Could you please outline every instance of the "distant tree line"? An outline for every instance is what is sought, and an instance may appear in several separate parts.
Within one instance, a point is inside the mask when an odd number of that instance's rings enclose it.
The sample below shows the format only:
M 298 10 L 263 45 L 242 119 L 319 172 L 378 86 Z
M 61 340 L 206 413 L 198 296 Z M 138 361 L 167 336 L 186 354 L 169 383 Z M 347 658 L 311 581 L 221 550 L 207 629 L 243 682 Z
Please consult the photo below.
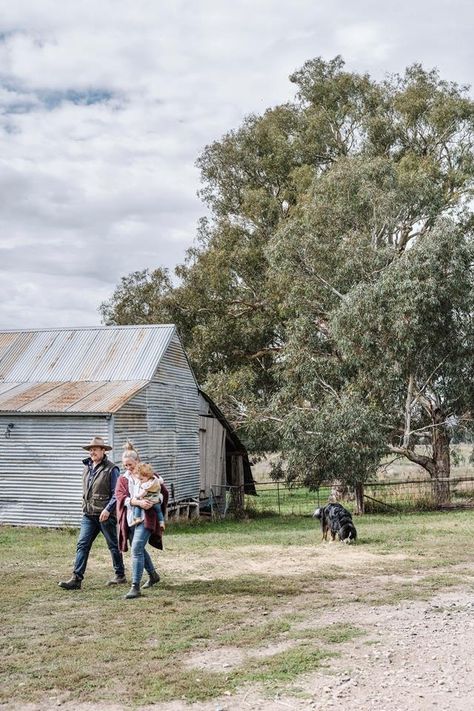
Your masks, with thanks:
M 281 451 L 285 466 L 278 471 L 313 488 L 322 480 L 339 480 L 361 491 L 389 452 L 421 465 L 431 476 L 438 500 L 449 499 L 450 443 L 454 433 L 471 431 L 474 408 L 474 260 L 472 228 L 474 105 L 466 88 L 450 82 L 416 64 L 383 81 L 347 71 L 340 56 L 331 61 L 311 60 L 289 78 L 297 87 L 294 101 L 245 118 L 241 126 L 205 148 L 198 162 L 202 177 L 201 195 L 213 217 L 201 221 L 195 243 L 176 272 L 177 286 L 163 268 L 132 273 L 122 279 L 110 300 L 100 307 L 105 324 L 176 323 L 200 382 L 230 418 L 253 452 Z

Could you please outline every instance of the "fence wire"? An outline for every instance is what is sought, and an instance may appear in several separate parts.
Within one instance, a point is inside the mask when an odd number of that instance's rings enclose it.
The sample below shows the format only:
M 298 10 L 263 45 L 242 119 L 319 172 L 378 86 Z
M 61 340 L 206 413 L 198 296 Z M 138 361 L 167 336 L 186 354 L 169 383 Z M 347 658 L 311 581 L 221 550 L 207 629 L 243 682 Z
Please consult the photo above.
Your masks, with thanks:
M 393 511 L 406 512 L 424 510 L 436 510 L 440 508 L 474 508 L 474 477 L 445 479 L 449 486 L 449 499 L 440 505 L 436 498 L 433 488 L 433 482 L 429 479 L 416 479 L 400 481 L 381 481 L 366 484 L 364 488 L 365 512 L 386 512 Z M 331 495 L 332 487 L 329 483 L 322 484 L 318 489 L 310 491 L 307 487 L 297 486 L 288 486 L 281 482 L 255 482 L 257 496 L 245 496 L 245 506 L 247 510 L 262 514 L 311 516 L 318 506 L 326 505 Z M 350 495 L 342 502 L 350 509 L 354 509 L 354 497 Z

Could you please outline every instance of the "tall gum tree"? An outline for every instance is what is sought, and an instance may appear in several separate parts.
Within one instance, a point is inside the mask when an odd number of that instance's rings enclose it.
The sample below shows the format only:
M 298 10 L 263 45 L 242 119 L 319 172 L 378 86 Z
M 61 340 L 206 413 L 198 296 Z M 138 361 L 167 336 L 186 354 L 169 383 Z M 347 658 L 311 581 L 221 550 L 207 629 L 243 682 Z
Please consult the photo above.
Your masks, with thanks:
M 473 172 L 473 105 L 465 88 L 442 80 L 437 73 L 416 65 L 382 82 L 346 70 L 340 57 L 331 61 L 311 60 L 289 78 L 297 88 L 295 101 L 247 118 L 241 126 L 206 148 L 198 162 L 202 176 L 201 195 L 211 209 L 212 219 L 202 222 L 195 245 L 177 271 L 179 285 L 166 285 L 161 271 L 143 273 L 138 288 L 118 289 L 101 311 L 108 323 L 130 322 L 137 315 L 133 303 L 144 293 L 157 295 L 149 314 L 177 322 L 200 380 L 239 428 L 252 449 L 279 448 L 288 462 L 287 474 L 314 486 L 323 478 L 336 477 L 362 483 L 375 472 L 382 456 L 393 446 L 409 459 L 419 455 L 415 429 L 431 430 L 432 448 L 427 461 L 420 461 L 435 479 L 449 473 L 449 435 L 454 422 L 468 422 L 469 403 L 445 392 L 448 368 L 455 361 L 431 341 L 418 350 L 411 345 L 423 331 L 443 337 L 435 327 L 441 308 L 443 328 L 449 320 L 463 324 L 462 355 L 456 366 L 469 379 L 471 344 L 469 285 L 463 282 L 463 299 L 445 287 L 442 303 L 436 296 L 442 286 L 424 264 L 420 254 L 438 254 L 438 243 L 450 253 L 451 265 L 467 259 Z M 379 323 L 382 336 L 370 329 L 371 339 L 356 331 L 357 313 L 360 323 Z M 409 279 L 422 286 L 423 299 L 409 302 Z M 388 335 L 402 342 L 390 358 L 384 353 Z M 428 413 L 437 393 L 442 406 Z M 445 215 L 451 222 L 438 222 Z M 410 306 L 410 318 L 403 315 Z
M 291 220 L 276 233 L 271 245 L 271 260 L 276 279 L 286 282 L 287 326 L 285 334 L 285 359 L 281 367 L 281 384 L 273 407 L 288 413 L 282 432 L 288 455 L 290 472 L 315 486 L 321 478 L 336 476 L 360 485 L 375 472 L 383 452 L 393 451 L 423 466 L 433 479 L 437 501 L 447 499 L 450 490 L 444 481 L 450 470 L 449 443 L 453 424 L 470 426 L 472 395 L 470 370 L 472 347 L 472 263 L 469 204 L 472 193 L 472 105 L 461 88 L 440 80 L 438 74 L 414 65 L 403 78 L 396 77 L 380 86 L 379 106 L 362 113 L 355 124 L 340 112 L 337 126 L 344 127 L 352 146 L 325 170 L 319 171 L 296 207 Z M 306 64 L 299 76 L 303 111 L 313 114 L 313 103 L 322 93 L 311 84 L 316 72 L 316 86 L 320 82 L 319 62 Z M 420 437 L 430 443 L 428 455 L 419 453 Z M 454 223 L 437 223 L 441 215 L 450 215 Z M 381 322 L 391 326 L 382 330 Z

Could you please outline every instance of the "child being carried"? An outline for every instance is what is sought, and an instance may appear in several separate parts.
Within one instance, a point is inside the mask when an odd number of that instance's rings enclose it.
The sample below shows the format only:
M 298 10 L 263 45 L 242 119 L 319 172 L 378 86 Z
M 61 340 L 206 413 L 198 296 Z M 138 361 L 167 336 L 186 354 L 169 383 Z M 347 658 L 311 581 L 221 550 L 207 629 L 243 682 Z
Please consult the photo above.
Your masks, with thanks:
M 153 470 L 150 464 L 140 463 L 137 468 L 138 477 L 141 483 L 139 492 L 136 498 L 141 499 L 145 499 L 152 502 L 158 518 L 160 528 L 164 531 L 165 525 L 161 504 L 163 500 L 163 496 L 161 493 L 161 486 L 158 476 L 154 474 Z M 133 519 L 132 526 L 142 522 L 144 516 L 143 509 L 138 506 L 133 506 Z

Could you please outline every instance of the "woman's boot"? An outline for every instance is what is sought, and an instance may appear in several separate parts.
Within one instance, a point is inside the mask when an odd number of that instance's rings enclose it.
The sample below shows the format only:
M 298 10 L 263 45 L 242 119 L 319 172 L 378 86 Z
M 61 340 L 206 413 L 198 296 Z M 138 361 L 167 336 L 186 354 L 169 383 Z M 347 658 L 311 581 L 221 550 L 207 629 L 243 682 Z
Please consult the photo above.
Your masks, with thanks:
M 143 584 L 142 588 L 144 589 L 149 588 L 156 584 L 160 581 L 160 576 L 156 570 L 153 570 L 149 575 L 149 579 Z
M 141 594 L 140 589 L 138 584 L 132 584 L 132 585 L 128 593 L 124 596 L 126 600 L 127 599 L 131 599 L 136 598 L 141 596 Z

